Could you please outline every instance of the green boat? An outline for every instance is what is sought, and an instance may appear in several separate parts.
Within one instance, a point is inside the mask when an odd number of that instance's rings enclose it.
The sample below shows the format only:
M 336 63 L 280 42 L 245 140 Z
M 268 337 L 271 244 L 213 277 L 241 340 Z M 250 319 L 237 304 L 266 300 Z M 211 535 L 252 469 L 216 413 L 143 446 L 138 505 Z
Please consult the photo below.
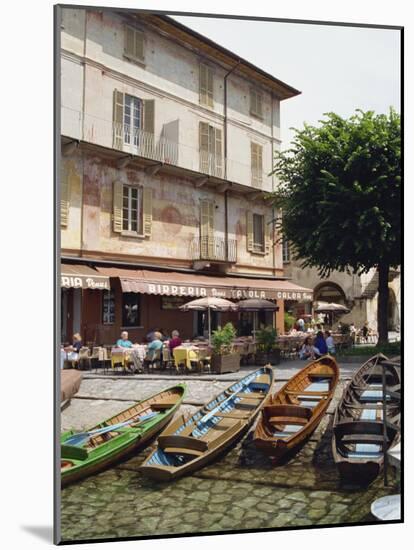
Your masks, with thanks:
M 139 450 L 168 424 L 184 399 L 186 388 L 186 384 L 178 384 L 136 404 L 129 408 L 82 433 L 71 431 L 64 432 L 61 436 L 61 482 L 63 486 L 100 471 L 115 463 L 133 451 Z

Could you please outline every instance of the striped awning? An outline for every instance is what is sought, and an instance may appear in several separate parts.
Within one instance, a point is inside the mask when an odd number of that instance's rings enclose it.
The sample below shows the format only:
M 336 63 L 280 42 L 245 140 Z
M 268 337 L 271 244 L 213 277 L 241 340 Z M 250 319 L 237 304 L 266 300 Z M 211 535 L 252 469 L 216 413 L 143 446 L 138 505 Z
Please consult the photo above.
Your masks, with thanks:
M 98 272 L 97 270 L 86 265 L 70 264 L 61 263 L 61 288 L 68 288 L 92 289 L 105 290 L 109 290 L 110 288 L 109 276 Z
M 312 300 L 313 290 L 302 287 L 290 281 L 274 279 L 259 279 L 224 276 L 213 276 L 194 273 L 168 272 L 130 269 L 113 267 L 97 267 L 99 273 L 111 277 L 119 278 L 123 292 L 132 292 L 157 295 L 197 297 L 212 296 L 238 300 L 250 298 L 292 300 L 300 301 L 307 300 Z

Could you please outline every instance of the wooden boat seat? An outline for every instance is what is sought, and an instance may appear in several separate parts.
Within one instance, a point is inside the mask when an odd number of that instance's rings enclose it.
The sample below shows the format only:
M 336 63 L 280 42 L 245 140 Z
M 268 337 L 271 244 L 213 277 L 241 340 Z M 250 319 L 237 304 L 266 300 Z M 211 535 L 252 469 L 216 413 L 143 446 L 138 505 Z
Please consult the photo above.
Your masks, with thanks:
M 162 410 L 171 408 L 177 404 L 177 401 L 166 402 L 165 400 L 165 402 L 157 403 L 152 404 L 151 407 L 154 410 Z
M 266 396 L 259 392 L 253 392 L 247 393 L 241 392 L 243 393 L 238 393 L 237 396 L 244 399 L 244 398 L 253 399 L 264 399 L 264 397 Z
M 285 390 L 285 393 L 289 395 L 298 396 L 303 396 L 301 395 L 308 396 L 326 396 L 330 395 L 331 391 L 310 391 L 302 390 L 304 391 L 289 390 Z
M 381 444 L 383 441 L 383 436 L 381 435 L 356 434 L 352 434 L 350 435 L 344 435 L 342 438 L 342 442 L 345 443 L 376 443 Z
M 356 420 L 352 421 L 346 420 L 338 422 L 334 428 L 335 434 L 339 439 L 346 435 L 360 434 L 371 435 L 383 435 L 383 424 L 381 421 L 369 420 Z
M 160 448 L 166 452 L 179 452 L 180 450 L 193 451 L 197 454 L 203 454 L 208 448 L 208 443 L 205 441 L 191 437 L 179 435 L 160 435 L 158 439 L 158 444 Z M 170 449 L 175 449 L 174 451 Z
M 218 412 L 218 413 L 214 415 L 221 418 L 226 418 L 241 419 L 245 419 L 250 417 L 252 415 L 249 413 L 244 413 L 244 412 L 237 409 L 236 410 L 235 408 L 234 413 L 224 413 Z M 240 412 L 240 414 L 235 414 L 236 412 Z
M 306 425 L 308 422 L 308 420 L 303 418 L 288 416 L 272 416 L 267 419 L 268 422 L 272 424 L 295 424 Z
M 312 415 L 312 411 L 310 408 L 297 405 L 289 404 L 285 404 L 281 405 L 270 405 L 264 406 L 263 411 L 263 417 L 268 418 L 275 416 L 284 417 L 296 417 L 302 419 L 308 420 Z

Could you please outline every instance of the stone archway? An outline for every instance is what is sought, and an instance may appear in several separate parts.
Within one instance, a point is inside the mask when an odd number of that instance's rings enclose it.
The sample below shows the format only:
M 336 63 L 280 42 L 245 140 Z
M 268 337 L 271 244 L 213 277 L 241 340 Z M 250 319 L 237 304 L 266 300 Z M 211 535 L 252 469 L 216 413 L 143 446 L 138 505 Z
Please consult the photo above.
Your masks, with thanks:
M 347 304 L 347 300 L 344 292 L 341 287 L 337 284 L 330 281 L 326 281 L 318 284 L 314 289 L 313 294 L 313 298 L 315 302 L 319 301 L 331 303 L 337 303 L 346 306 Z
M 397 304 L 396 297 L 394 292 L 392 288 L 388 288 L 388 313 L 387 317 L 388 321 L 388 330 L 394 331 L 400 324 L 399 314 Z

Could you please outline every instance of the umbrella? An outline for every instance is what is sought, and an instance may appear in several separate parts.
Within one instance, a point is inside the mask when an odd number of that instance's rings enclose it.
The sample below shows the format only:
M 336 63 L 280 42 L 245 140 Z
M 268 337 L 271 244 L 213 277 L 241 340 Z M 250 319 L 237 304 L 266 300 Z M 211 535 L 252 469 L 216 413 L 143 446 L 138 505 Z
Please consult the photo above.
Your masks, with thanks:
M 203 298 L 200 298 L 187 303 L 179 308 L 184 311 L 193 310 L 204 311 L 208 310 L 208 324 L 209 342 L 211 338 L 211 310 L 222 311 L 234 311 L 238 309 L 237 305 L 230 301 L 225 299 L 214 297 L 207 297 Z
M 314 311 L 317 313 L 329 313 L 331 318 L 330 322 L 331 326 L 333 323 L 333 317 L 335 313 L 343 314 L 345 313 L 349 313 L 350 311 L 348 308 L 340 304 L 323 302 L 317 302 L 317 306 Z
M 317 302 L 317 307 L 315 308 L 315 312 L 320 313 L 329 313 L 334 312 L 343 313 L 347 313 L 350 311 L 347 307 L 340 304 L 323 302 Z
M 278 310 L 278 306 L 270 301 L 262 299 L 247 299 L 241 301 L 237 304 L 240 311 L 249 311 L 253 312 L 264 311 L 274 311 Z M 256 314 L 253 317 L 253 335 L 256 331 Z

